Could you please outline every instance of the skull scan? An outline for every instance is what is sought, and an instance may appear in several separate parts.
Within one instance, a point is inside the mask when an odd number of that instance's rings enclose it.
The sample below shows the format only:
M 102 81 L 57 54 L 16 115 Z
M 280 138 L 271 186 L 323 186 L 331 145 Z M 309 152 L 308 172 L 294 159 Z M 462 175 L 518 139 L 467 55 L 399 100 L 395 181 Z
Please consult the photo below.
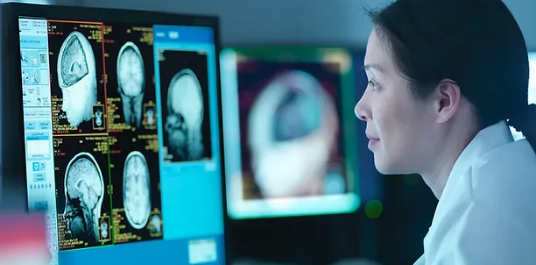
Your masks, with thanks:
M 318 195 L 323 192 L 323 183 L 330 157 L 331 151 L 336 143 L 338 132 L 338 118 L 335 105 L 331 98 L 324 90 L 320 83 L 310 74 L 300 71 L 291 71 L 276 76 L 265 87 L 255 101 L 248 117 L 248 144 L 251 151 L 252 168 L 255 179 L 264 197 L 283 197 L 309 195 Z
M 187 160 L 194 160 L 203 158 L 204 152 L 202 128 L 204 108 L 203 103 L 203 96 L 201 86 L 195 73 L 189 69 L 185 69 L 175 75 L 169 85 L 167 103 L 168 115 L 165 126 L 169 144 L 169 152 L 177 159 L 182 161 Z
M 64 218 L 67 222 L 67 231 L 71 231 L 71 237 L 94 244 L 99 243 L 99 221 L 105 188 L 102 173 L 94 157 L 89 153 L 82 152 L 76 155 L 69 163 L 66 170 L 64 182 L 64 186 L 66 202 L 65 205 Z
M 104 219 L 101 223 L 101 237 L 103 238 L 107 238 L 108 236 L 108 224 Z
M 97 109 L 95 113 L 95 124 L 99 127 L 101 127 L 103 124 L 103 114 L 101 110 L 99 109 Z
M 123 104 L 123 114 L 125 119 L 125 123 L 130 126 L 134 126 L 137 128 L 140 126 L 142 118 L 142 108 L 145 85 L 145 79 L 144 62 L 141 53 L 136 45 L 132 42 L 126 42 L 122 47 L 119 52 L 117 64 L 118 90 L 121 96 Z
M 148 109 L 146 113 L 147 117 L 147 124 L 150 125 L 154 125 L 155 121 L 155 114 L 153 109 Z
M 79 32 L 75 31 L 67 36 L 60 49 L 58 57 L 57 69 L 59 86 L 62 90 L 63 102 L 63 110 L 66 114 L 67 120 L 72 127 L 76 127 L 85 121 L 90 121 L 93 113 L 92 105 L 97 104 L 97 78 L 95 57 L 91 45 L 85 36 Z
M 150 212 L 151 210 L 150 175 L 147 162 L 143 154 L 137 151 L 132 151 L 127 157 L 125 161 L 123 175 L 123 198 L 126 216 L 128 221 L 134 229 L 140 229 L 146 226 L 149 219 Z

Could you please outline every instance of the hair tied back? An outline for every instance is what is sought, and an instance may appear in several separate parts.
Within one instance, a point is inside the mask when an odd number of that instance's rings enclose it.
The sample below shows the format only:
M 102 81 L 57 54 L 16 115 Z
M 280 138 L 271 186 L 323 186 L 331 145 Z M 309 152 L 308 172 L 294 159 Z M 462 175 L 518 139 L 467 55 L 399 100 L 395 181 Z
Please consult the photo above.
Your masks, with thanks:
M 526 133 L 531 133 L 529 132 L 535 131 L 536 127 L 536 104 L 530 104 L 525 107 L 519 112 L 514 116 L 510 118 L 508 123 L 518 131 L 523 132 L 526 136 Z

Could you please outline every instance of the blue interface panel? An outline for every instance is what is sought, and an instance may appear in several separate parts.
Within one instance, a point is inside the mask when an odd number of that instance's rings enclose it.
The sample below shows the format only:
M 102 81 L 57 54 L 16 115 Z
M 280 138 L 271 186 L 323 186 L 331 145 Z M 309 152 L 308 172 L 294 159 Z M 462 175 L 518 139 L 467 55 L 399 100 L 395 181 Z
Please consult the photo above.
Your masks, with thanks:
M 216 54 L 213 28 L 155 25 L 109 24 L 98 22 L 66 21 L 21 17 L 19 21 L 20 39 L 20 55 L 23 97 L 29 211 L 46 211 L 51 264 L 225 264 L 222 192 L 217 95 Z

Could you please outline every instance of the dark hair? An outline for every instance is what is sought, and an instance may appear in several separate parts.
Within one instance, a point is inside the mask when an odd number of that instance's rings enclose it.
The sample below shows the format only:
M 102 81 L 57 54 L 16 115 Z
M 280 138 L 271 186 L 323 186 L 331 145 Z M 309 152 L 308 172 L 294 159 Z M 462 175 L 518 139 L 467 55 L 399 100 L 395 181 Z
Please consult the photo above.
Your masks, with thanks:
M 514 17 L 502 1 L 498 0 L 399 0 L 380 10 L 366 10 L 376 27 L 377 31 L 386 42 L 400 73 L 410 81 L 412 94 L 423 99 L 430 95 L 441 80 L 450 79 L 457 83 L 463 96 L 472 104 L 481 129 L 508 118 L 511 125 L 523 133 L 536 151 L 536 132 L 532 123 L 536 123 L 536 106 L 528 104 L 528 86 L 529 72 L 528 53 L 523 35 Z

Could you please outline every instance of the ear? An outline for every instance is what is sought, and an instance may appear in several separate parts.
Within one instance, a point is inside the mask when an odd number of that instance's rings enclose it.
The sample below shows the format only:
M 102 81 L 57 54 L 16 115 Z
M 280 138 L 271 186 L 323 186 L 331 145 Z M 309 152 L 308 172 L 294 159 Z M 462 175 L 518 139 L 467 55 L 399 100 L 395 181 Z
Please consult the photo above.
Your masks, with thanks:
M 435 119 L 437 123 L 444 123 L 450 120 L 454 116 L 458 109 L 461 101 L 461 92 L 459 87 L 455 81 L 448 79 L 443 79 L 438 85 L 435 90 L 433 102 L 434 113 Z

